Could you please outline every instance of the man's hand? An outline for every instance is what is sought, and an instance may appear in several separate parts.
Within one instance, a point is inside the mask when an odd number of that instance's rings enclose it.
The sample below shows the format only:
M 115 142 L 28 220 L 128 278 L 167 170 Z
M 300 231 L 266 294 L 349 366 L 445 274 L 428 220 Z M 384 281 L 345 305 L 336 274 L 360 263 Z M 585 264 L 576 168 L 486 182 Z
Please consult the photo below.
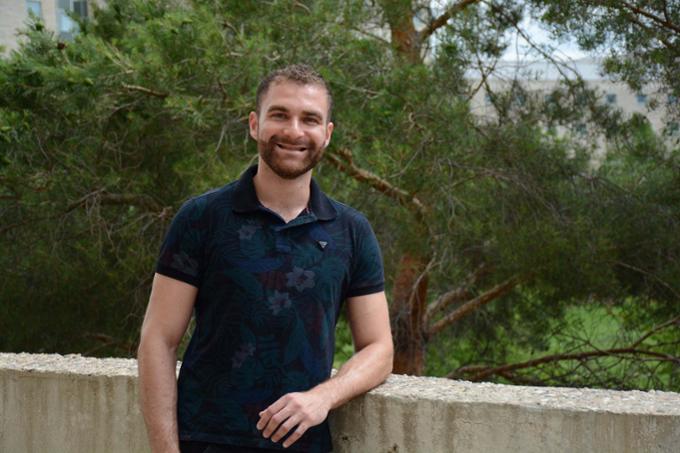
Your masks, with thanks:
M 257 428 L 262 431 L 263 436 L 277 442 L 297 426 L 296 430 L 285 440 L 282 447 L 287 448 L 295 442 L 310 428 L 323 422 L 330 411 L 383 382 L 392 370 L 393 350 L 387 303 L 384 292 L 348 298 L 348 318 L 353 337 L 356 353 L 338 371 L 333 377 L 319 384 L 307 391 L 286 394 L 260 413 Z
M 284 449 L 288 447 L 298 440 L 308 429 L 321 423 L 325 420 L 331 408 L 331 401 L 320 392 L 311 389 L 310 391 L 291 393 L 284 395 L 266 409 L 261 412 L 257 427 L 265 438 L 271 438 L 272 442 L 277 442 L 297 426 L 296 430 L 289 436 L 283 444 Z

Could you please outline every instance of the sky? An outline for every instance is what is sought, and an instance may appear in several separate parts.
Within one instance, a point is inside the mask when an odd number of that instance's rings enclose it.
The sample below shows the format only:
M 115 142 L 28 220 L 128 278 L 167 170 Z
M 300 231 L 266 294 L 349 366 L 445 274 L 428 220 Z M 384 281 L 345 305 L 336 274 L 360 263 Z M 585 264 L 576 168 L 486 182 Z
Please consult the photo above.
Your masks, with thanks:
M 539 45 L 549 45 L 553 50 L 550 55 L 552 59 L 572 68 L 580 73 L 582 77 L 588 80 L 602 79 L 600 66 L 595 55 L 580 50 L 574 39 L 553 39 L 541 23 L 527 14 L 520 23 L 520 27 L 533 43 Z M 527 41 L 516 32 L 496 68 L 496 76 L 507 77 L 519 70 L 525 69 L 540 79 L 555 79 L 560 78 L 559 72 L 552 63 L 529 45 Z M 435 14 L 441 14 L 452 0 L 431 0 L 434 7 Z M 475 78 L 480 77 L 478 70 L 471 67 L 468 71 L 468 76 Z M 569 69 L 564 73 L 571 74 Z
M 556 52 L 552 56 L 561 60 L 575 60 L 589 57 L 590 55 L 580 50 L 574 40 L 563 42 L 558 42 L 552 39 L 547 31 L 543 28 L 539 22 L 534 20 L 530 17 L 525 17 L 520 25 L 533 42 L 537 44 L 550 44 L 556 48 Z M 513 61 L 526 59 L 529 47 L 525 40 L 518 35 L 516 41 L 509 46 L 503 58 L 505 60 L 513 60 Z M 537 59 L 534 51 L 534 55 L 529 57 L 531 59 Z
M 523 36 L 516 34 L 496 67 L 497 71 L 494 77 L 511 78 L 518 70 L 523 72 L 526 77 L 536 77 L 540 80 L 558 80 L 564 75 L 571 77 L 576 75 L 573 71 L 577 72 L 586 80 L 602 80 L 603 76 L 599 60 L 595 54 L 582 51 L 573 39 L 567 39 L 561 38 L 559 41 L 551 37 L 549 33 L 540 22 L 528 16 L 520 22 L 520 27 L 534 44 L 550 46 L 553 50 L 549 55 L 553 60 L 564 64 L 560 73 L 556 66 L 530 46 Z M 479 77 L 473 70 L 474 76 Z
M 538 44 L 550 44 L 556 47 L 557 52 L 552 56 L 556 58 L 570 60 L 574 60 L 588 57 L 589 55 L 581 51 L 573 40 L 559 43 L 551 39 L 548 32 L 541 26 L 540 22 L 534 19 L 528 13 L 520 24 L 521 27 L 534 42 Z M 526 59 L 529 47 L 522 37 L 518 37 L 517 41 L 509 46 L 503 58 L 505 60 L 510 60 L 514 61 Z M 444 12 L 447 7 L 451 5 L 451 0 L 431 0 L 431 4 L 435 17 Z M 533 56 L 528 58 L 532 60 L 536 60 L 535 51 Z

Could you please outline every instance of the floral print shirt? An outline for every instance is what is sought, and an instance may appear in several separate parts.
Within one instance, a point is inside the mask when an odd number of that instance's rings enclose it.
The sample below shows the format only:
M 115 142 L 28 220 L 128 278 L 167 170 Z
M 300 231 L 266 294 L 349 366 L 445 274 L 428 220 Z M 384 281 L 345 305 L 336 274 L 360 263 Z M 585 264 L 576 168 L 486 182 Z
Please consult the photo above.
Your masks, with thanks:
M 346 298 L 384 291 L 383 263 L 376 238 L 366 218 L 359 212 L 326 196 L 312 180 L 308 208 L 288 223 L 258 202 L 252 179 L 258 169 L 254 166 L 248 169 L 239 180 L 187 201 L 176 215 L 162 245 L 156 272 L 198 287 L 194 311 L 196 326 L 183 360 L 178 382 L 178 418 L 180 439 L 274 449 L 283 447 L 264 438 L 256 428 L 259 412 L 286 393 L 307 390 L 329 378 L 333 361 L 335 328 L 342 304 Z M 329 427 L 325 422 L 310 429 L 288 451 L 331 451 Z

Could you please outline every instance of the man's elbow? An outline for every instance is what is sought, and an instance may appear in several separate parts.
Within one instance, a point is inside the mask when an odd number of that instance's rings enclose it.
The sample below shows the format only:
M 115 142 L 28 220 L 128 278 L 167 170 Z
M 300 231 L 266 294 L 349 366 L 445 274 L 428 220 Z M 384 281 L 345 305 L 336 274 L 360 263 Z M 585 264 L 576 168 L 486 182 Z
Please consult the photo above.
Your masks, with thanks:
M 170 338 L 166 338 L 157 332 L 141 330 L 142 332 L 137 350 L 137 361 L 144 360 L 146 355 L 152 355 L 165 354 L 175 356 L 179 346 L 179 342 Z
M 387 379 L 387 377 L 391 374 L 393 369 L 394 355 L 394 349 L 391 337 L 389 341 L 385 341 L 384 344 L 383 364 L 384 366 L 383 380 Z

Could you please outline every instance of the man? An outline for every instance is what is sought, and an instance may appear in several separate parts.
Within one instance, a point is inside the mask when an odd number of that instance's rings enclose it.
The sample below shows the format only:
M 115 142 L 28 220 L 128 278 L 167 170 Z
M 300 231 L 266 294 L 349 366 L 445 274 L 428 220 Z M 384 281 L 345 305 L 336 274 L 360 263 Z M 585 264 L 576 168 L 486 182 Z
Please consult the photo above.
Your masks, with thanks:
M 256 111 L 249 116 L 250 135 L 258 142 L 259 164 L 247 170 L 239 180 L 185 202 L 175 218 L 163 244 L 142 329 L 139 351 L 140 400 L 153 452 L 253 452 L 289 450 L 326 452 L 332 450 L 326 418 L 330 410 L 382 383 L 391 371 L 393 354 L 380 251 L 367 219 L 358 212 L 325 196 L 311 177 L 313 167 L 318 163 L 331 138 L 334 125 L 330 122 L 331 96 L 325 81 L 308 66 L 295 65 L 276 71 L 263 80 L 257 91 Z M 357 353 L 330 379 L 333 358 L 335 325 L 344 299 Z M 175 383 L 176 351 L 193 311 L 197 324 L 184 358 L 179 378 Z

